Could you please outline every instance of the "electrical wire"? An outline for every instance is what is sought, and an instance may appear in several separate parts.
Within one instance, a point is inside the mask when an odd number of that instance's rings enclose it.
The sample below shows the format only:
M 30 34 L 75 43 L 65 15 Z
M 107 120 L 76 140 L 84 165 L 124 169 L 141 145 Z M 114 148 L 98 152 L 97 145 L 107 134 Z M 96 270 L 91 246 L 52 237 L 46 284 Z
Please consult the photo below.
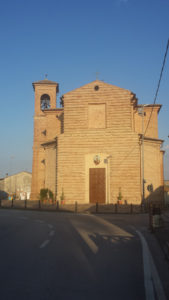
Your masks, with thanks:
M 144 137 L 146 133 L 149 126 L 153 111 L 155 103 L 156 103 L 157 98 L 159 90 L 162 77 L 165 64 L 168 51 L 169 45 L 169 38 L 167 44 L 167 45 L 164 57 L 161 71 L 160 76 L 157 87 L 154 99 L 152 108 L 149 118 L 144 134 Z

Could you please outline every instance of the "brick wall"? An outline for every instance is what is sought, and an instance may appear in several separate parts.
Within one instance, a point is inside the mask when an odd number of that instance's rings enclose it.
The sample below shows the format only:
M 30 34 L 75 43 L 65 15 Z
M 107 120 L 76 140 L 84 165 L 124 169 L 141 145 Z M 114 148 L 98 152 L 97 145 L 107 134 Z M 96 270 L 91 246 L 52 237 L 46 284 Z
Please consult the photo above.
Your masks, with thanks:
M 90 154 L 93 157 L 98 154 L 102 157 L 102 161 L 108 156 L 112 156 L 109 161 L 110 167 L 109 174 L 106 173 L 107 177 L 109 176 L 109 183 L 107 183 L 106 188 L 109 192 L 109 202 L 116 202 L 120 187 L 122 190 L 123 199 L 129 203 L 133 202 L 140 203 L 140 148 L 138 134 L 134 133 L 132 126 L 132 122 L 131 99 L 133 99 L 133 94 L 126 90 L 118 88 L 100 81 L 96 81 L 89 84 L 79 89 L 64 95 L 64 113 L 65 117 L 64 122 L 64 135 L 58 136 L 58 180 L 57 184 L 58 194 L 58 200 L 63 188 L 65 196 L 65 200 L 70 203 L 76 201 L 83 203 L 89 203 L 89 196 L 86 197 L 86 188 L 88 180 L 88 171 L 85 166 L 85 157 Z M 106 123 L 105 128 L 89 128 L 88 111 L 88 106 L 91 104 L 105 104 L 106 108 Z M 95 85 L 99 85 L 99 90 L 95 90 Z M 95 167 L 93 163 L 88 167 Z
M 64 95 L 63 99 L 64 103 L 64 116 L 63 109 L 56 109 L 56 86 L 40 85 L 35 86 L 35 102 L 33 162 L 32 187 L 32 199 L 36 198 L 41 188 L 46 187 L 50 188 L 56 195 L 59 201 L 63 190 L 65 197 L 65 202 L 70 204 L 76 201 L 79 203 L 89 203 L 89 168 L 96 168 L 103 167 L 106 171 L 106 203 L 116 203 L 120 189 L 125 202 L 139 204 L 141 201 L 142 187 L 141 172 L 141 145 L 139 133 L 142 133 L 142 118 L 138 114 L 138 109 L 137 100 L 132 92 L 100 81 L 95 81 Z M 145 141 L 145 175 L 148 182 L 152 182 L 156 190 L 163 184 L 163 154 L 160 150 L 161 141 L 156 140 L 158 137 L 158 122 L 157 118 L 160 107 L 157 105 L 153 110 L 151 121 L 146 136 L 155 139 L 152 141 Z M 42 93 L 50 94 L 52 101 L 52 109 L 42 112 L 39 108 L 39 102 Z M 146 114 L 144 117 L 144 127 L 145 129 L 151 112 L 151 107 L 149 106 L 144 108 Z M 93 161 L 94 155 L 98 155 L 101 159 L 100 164 L 96 166 Z M 46 129 L 46 134 L 41 133 Z M 110 157 L 107 162 L 106 157 Z M 41 162 L 45 159 L 45 163 Z
M 43 147 L 41 145 L 49 141 L 54 140 L 57 135 L 60 134 L 62 124 L 61 123 L 60 117 L 64 110 L 56 108 L 56 93 L 57 83 L 49 84 L 46 83 L 42 84 L 40 83 L 34 83 L 35 95 L 35 104 L 34 127 L 34 134 L 33 151 L 32 174 L 32 179 L 31 198 L 32 200 L 37 199 L 41 188 L 45 188 L 46 186 L 45 181 L 49 182 L 48 177 L 46 174 L 46 169 L 47 171 L 46 165 L 50 162 L 47 162 L 48 158 L 48 154 L 45 153 L 45 146 Z M 40 99 L 43 94 L 48 94 L 50 97 L 50 102 L 51 106 L 49 110 L 42 111 L 40 107 Z M 55 191 L 55 187 L 51 190 Z M 55 167 L 55 165 L 52 166 Z

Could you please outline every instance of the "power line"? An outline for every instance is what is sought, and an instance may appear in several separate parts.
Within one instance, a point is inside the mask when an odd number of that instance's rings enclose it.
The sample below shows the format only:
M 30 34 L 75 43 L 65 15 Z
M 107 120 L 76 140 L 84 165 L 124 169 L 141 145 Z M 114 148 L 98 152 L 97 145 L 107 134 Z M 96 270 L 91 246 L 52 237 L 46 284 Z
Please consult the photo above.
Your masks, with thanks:
M 156 103 L 157 97 L 159 90 L 162 77 L 165 64 L 168 51 L 169 45 L 169 38 L 167 44 L 167 45 L 164 57 L 161 71 L 160 76 L 157 87 L 154 99 L 152 108 L 149 118 L 144 134 L 145 135 L 147 131 L 152 115 L 155 103 Z

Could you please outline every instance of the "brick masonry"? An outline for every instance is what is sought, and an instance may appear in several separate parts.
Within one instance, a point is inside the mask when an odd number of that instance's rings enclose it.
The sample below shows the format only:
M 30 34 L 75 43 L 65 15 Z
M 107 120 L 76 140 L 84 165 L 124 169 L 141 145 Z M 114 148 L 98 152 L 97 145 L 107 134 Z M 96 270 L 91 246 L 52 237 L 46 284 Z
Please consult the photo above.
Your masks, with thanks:
M 56 108 L 56 94 L 59 84 L 45 80 L 33 84 L 35 91 L 34 141 L 33 150 L 32 188 L 31 199 L 33 200 L 37 199 L 41 188 L 47 187 L 53 191 L 58 201 L 63 191 L 64 193 L 64 202 L 70 204 L 76 201 L 81 204 L 90 203 L 89 192 L 89 168 L 105 168 L 106 172 L 106 203 L 116 203 L 120 190 L 122 195 L 122 200 L 126 203 L 140 204 L 142 197 L 142 174 L 141 147 L 142 121 L 144 120 L 144 131 L 152 111 L 152 116 L 144 141 L 144 160 L 145 196 L 148 200 L 150 196 L 154 198 L 163 199 L 162 189 L 163 187 L 163 152 L 159 150 L 162 141 L 158 139 L 158 113 L 160 109 L 161 105 L 155 105 L 153 109 L 151 105 L 144 107 L 144 119 L 139 114 L 141 108 L 134 94 L 130 91 L 97 80 L 67 93 L 62 97 L 64 108 Z M 51 108 L 43 111 L 40 108 L 40 99 L 43 94 L 47 94 L 50 96 Z M 151 195 L 147 188 L 148 184 L 153 184 L 154 191 Z M 98 156 L 100 160 L 100 164 L 95 164 L 94 160 L 94 156 Z

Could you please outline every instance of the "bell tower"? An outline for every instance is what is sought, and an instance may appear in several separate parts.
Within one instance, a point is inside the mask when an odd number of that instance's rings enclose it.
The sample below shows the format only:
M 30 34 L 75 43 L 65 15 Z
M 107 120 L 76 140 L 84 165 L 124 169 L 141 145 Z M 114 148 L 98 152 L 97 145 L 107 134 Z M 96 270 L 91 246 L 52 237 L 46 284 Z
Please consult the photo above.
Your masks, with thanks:
M 40 189 L 45 187 L 45 153 L 44 149 L 41 144 L 45 143 L 49 139 L 54 138 L 56 135 L 55 131 L 51 129 L 52 124 L 49 120 L 49 116 L 53 116 L 57 111 L 56 104 L 56 97 L 58 90 L 58 83 L 49 80 L 46 78 L 43 80 L 32 83 L 35 93 L 35 97 L 34 120 L 34 130 L 33 151 L 32 174 L 31 200 L 37 200 L 39 195 Z M 56 117 L 51 120 L 56 120 Z
M 42 115 L 44 110 L 52 109 L 56 109 L 56 95 L 58 91 L 58 83 L 51 81 L 46 78 L 45 79 L 40 81 L 34 82 L 32 83 L 35 93 L 35 115 Z

